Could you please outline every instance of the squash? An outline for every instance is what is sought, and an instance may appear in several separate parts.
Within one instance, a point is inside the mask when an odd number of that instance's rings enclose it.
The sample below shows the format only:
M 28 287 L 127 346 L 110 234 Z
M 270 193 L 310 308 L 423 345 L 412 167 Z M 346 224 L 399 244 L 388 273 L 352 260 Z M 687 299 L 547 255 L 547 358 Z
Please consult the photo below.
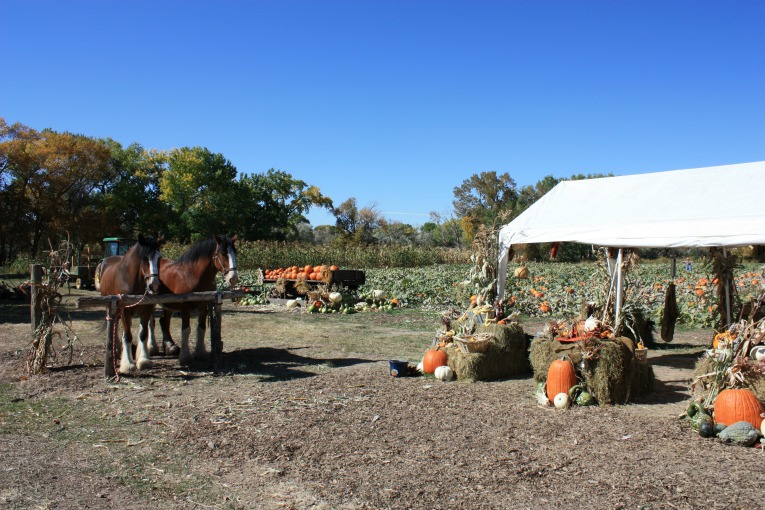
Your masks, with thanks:
M 715 429 L 710 420 L 709 422 L 702 422 L 699 426 L 698 431 L 700 436 L 704 438 L 710 438 L 715 436 Z
M 751 446 L 756 443 L 761 433 L 750 423 L 747 421 L 738 421 L 727 427 L 718 436 L 722 441 L 731 442 L 743 446 Z
M 429 349 L 425 354 L 422 362 L 423 364 L 423 373 L 428 374 L 433 374 L 437 367 L 447 365 L 448 357 L 445 351 L 436 349 Z
M 701 432 L 702 425 L 711 429 L 712 434 L 714 434 L 714 423 L 711 416 L 697 403 L 693 401 L 687 409 L 686 414 L 690 421 L 691 427 L 695 430 Z M 711 437 L 709 436 L 701 436 L 704 437 Z
M 561 392 L 554 396 L 553 402 L 554 406 L 558 409 L 566 409 L 570 403 L 570 399 L 567 393 Z
M 386 298 L 386 292 L 382 290 L 373 290 L 372 294 L 373 298 L 376 301 L 380 301 Z
M 453 370 L 448 366 L 444 365 L 436 368 L 434 372 L 435 378 L 442 381 L 451 381 L 454 375 Z
M 741 421 L 748 421 L 754 428 L 759 429 L 763 420 L 761 415 L 765 410 L 753 392 L 747 389 L 732 389 L 728 388 L 720 392 L 715 401 L 714 408 L 714 418 L 715 422 L 729 425 Z
M 547 378 L 547 396 L 552 403 L 556 395 L 560 393 L 568 393 L 572 386 L 576 385 L 578 381 L 573 363 L 567 359 L 559 359 L 553 361 L 548 369 Z
M 520 266 L 514 270 L 514 276 L 519 279 L 525 279 L 529 277 L 529 272 L 528 268 L 524 265 Z
M 750 350 L 750 358 L 761 362 L 765 361 L 765 345 L 757 345 Z
M 578 384 L 570 389 L 568 393 L 570 400 L 580 406 L 589 406 L 597 404 L 596 400 L 592 394 L 586 390 L 585 386 Z
M 339 292 L 333 292 L 329 293 L 328 298 L 331 304 L 336 305 L 341 303 L 343 298 L 342 294 Z

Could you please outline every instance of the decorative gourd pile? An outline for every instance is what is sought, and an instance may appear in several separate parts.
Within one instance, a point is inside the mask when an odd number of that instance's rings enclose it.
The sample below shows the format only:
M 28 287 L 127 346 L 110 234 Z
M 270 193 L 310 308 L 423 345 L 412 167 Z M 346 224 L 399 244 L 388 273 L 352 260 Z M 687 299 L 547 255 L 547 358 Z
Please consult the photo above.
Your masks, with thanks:
M 765 318 L 755 322 L 743 320 L 730 326 L 724 331 L 715 335 L 711 347 L 697 364 L 692 387 L 693 401 L 684 415 L 690 420 L 691 427 L 704 437 L 718 437 L 724 441 L 746 446 L 751 446 L 765 440 L 759 439 L 765 434 L 764 407 L 762 402 L 765 398 L 765 360 L 762 353 L 765 342 Z
M 589 319 L 585 321 L 568 324 L 551 321 L 543 333 L 532 341 L 529 351 L 531 363 L 538 386 L 537 390 L 540 394 L 540 403 L 552 402 L 556 395 L 550 393 L 567 393 L 570 402 L 582 405 L 591 405 L 596 402 L 603 405 L 622 404 L 629 402 L 630 398 L 651 391 L 654 384 L 654 374 L 650 365 L 636 358 L 633 341 L 623 337 L 614 338 L 610 328 L 596 321 Z M 543 392 L 545 383 L 550 385 L 551 370 L 562 358 L 573 368 L 574 378 L 569 375 L 564 388 L 556 386 Z

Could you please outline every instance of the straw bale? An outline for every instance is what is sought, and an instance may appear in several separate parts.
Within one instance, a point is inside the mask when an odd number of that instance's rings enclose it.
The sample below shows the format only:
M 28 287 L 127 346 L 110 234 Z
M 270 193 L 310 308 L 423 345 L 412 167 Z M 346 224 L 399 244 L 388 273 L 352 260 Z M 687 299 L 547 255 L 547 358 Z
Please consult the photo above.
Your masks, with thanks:
M 765 401 L 765 374 L 758 373 L 756 370 L 747 370 L 746 373 L 745 383 L 742 387 L 749 389 L 755 394 L 760 401 Z M 697 361 L 691 381 L 695 381 L 701 376 L 715 372 L 715 363 L 711 357 L 704 355 Z M 704 401 L 710 393 L 711 389 L 710 383 L 715 379 L 711 376 L 700 380 L 694 385 L 692 395 L 695 400 Z M 749 361 L 749 363 L 755 364 L 757 362 Z
M 583 363 L 582 351 L 578 343 L 562 343 L 541 335 L 534 339 L 530 347 L 530 358 L 534 373 L 534 381 L 545 382 L 550 364 L 556 359 L 567 356 L 574 364 L 580 378 L 600 404 L 607 405 L 628 403 L 630 396 L 635 396 L 654 390 L 654 374 L 651 366 L 638 363 L 634 356 L 632 340 L 622 337 L 616 339 L 598 340 L 589 340 L 597 343 L 598 349 L 594 359 L 587 360 Z
M 491 333 L 492 337 L 485 353 L 465 353 L 453 344 L 447 345 L 448 363 L 460 381 L 482 381 L 499 379 L 527 373 L 531 370 L 528 357 L 528 337 L 517 323 L 506 325 L 491 324 L 479 327 L 477 333 Z

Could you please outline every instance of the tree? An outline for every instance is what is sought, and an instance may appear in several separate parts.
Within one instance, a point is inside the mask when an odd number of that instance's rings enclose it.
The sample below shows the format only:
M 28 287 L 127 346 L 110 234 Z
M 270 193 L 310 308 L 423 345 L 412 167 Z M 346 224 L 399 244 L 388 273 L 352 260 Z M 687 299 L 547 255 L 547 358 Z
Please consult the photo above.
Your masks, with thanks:
M 177 213 L 173 221 L 174 212 L 169 204 L 160 200 L 160 180 L 167 168 L 168 158 L 166 153 L 154 150 L 148 151 L 135 142 L 124 149 L 119 143 L 111 139 L 107 139 L 102 142 L 109 147 L 111 154 L 110 162 L 113 175 L 112 182 L 102 190 L 95 205 L 95 210 L 102 218 L 100 231 L 101 235 L 134 235 L 138 233 L 169 233 L 169 224 L 178 223 L 179 219 Z
M 498 175 L 493 171 L 472 175 L 459 186 L 454 188 L 454 198 L 453 205 L 456 216 L 460 218 L 470 217 L 476 219 L 479 223 L 490 224 L 501 211 L 513 208 L 517 196 L 516 183 L 508 173 Z
M 67 133 L 60 133 L 47 129 L 40 132 L 17 123 L 9 127 L 3 119 L 0 123 L 0 162 L 5 208 L 2 228 L 6 254 L 18 249 L 23 245 L 33 257 L 39 252 L 44 237 L 56 238 L 65 237 L 68 231 L 77 242 L 89 235 L 92 224 L 92 215 L 88 214 L 94 192 L 109 179 L 109 149 L 102 143 L 89 137 Z
M 332 210 L 333 214 L 336 218 L 336 226 L 345 241 L 349 241 L 363 243 L 371 243 L 375 242 L 375 238 L 374 234 L 377 229 L 386 224 L 385 220 L 377 210 L 374 204 L 370 206 L 358 209 L 356 199 L 351 197 Z
M 294 240 L 300 237 L 300 225 L 309 223 L 305 216 L 311 207 L 319 207 L 332 208 L 332 200 L 321 193 L 320 189 L 294 177 L 286 172 L 269 169 L 266 173 L 240 177 L 240 183 L 244 190 L 243 203 L 240 203 L 240 209 L 244 209 L 244 229 L 245 237 L 254 240 L 260 239 L 275 240 Z
M 160 180 L 160 198 L 168 204 L 173 214 L 169 228 L 172 236 L 183 242 L 188 242 L 197 237 L 206 237 L 218 233 L 229 233 L 241 224 L 241 187 L 236 182 L 237 170 L 222 154 L 213 153 L 206 148 L 198 147 L 186 147 L 171 151 L 168 157 L 168 169 L 162 173 Z

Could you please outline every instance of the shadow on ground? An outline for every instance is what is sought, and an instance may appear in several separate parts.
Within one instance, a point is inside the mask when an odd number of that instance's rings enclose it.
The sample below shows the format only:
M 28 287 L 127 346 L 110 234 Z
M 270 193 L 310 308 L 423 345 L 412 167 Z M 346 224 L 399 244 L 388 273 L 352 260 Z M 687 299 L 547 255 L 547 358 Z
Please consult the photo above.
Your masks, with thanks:
M 317 375 L 316 371 L 310 369 L 320 366 L 328 368 L 341 368 L 366 363 L 374 363 L 384 360 L 378 360 L 355 358 L 316 358 L 303 356 L 295 352 L 308 347 L 299 347 L 286 349 L 265 347 L 238 350 L 223 353 L 222 357 L 221 372 L 257 375 L 261 377 L 263 382 L 275 382 L 308 377 Z

